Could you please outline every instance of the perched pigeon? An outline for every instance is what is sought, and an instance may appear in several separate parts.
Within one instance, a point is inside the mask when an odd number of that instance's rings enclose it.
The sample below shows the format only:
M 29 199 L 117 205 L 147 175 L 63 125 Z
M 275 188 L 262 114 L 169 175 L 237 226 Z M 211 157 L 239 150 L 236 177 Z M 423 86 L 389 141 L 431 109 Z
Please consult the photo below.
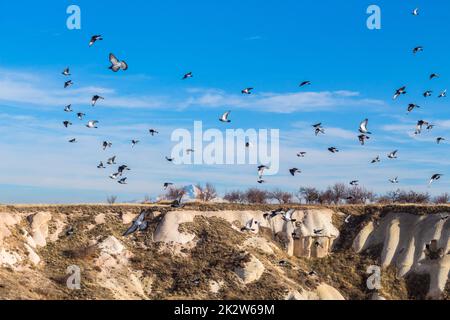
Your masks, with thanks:
M 70 72 L 69 67 L 68 67 L 64 69 L 62 73 L 64 76 L 70 76 L 71 75 Z
M 301 82 L 299 86 L 302 87 L 307 85 L 311 85 L 311 81 L 304 81 L 302 82 Z
M 248 94 L 248 95 L 252 93 L 252 90 L 255 88 L 248 87 L 250 88 L 246 88 L 242 90 L 241 91 L 242 94 Z
M 124 61 L 120 61 L 116 58 L 114 54 L 110 53 L 109 58 L 111 65 L 109 68 L 110 69 L 114 72 L 116 72 L 120 70 L 122 70 L 124 71 L 128 69 L 128 66 L 126 62 Z
M 153 137 L 154 135 L 159 133 L 157 130 L 153 129 L 149 129 L 149 132 Z
M 91 100 L 91 106 L 95 106 L 99 99 L 100 100 L 104 100 L 104 98 L 98 95 L 94 95 Z
M 125 231 L 123 235 L 124 237 L 134 233 L 137 231 L 144 231 L 146 230 L 148 226 L 148 222 L 146 221 L 145 220 L 146 217 L 148 212 L 146 210 L 142 210 L 138 217 L 134 220 L 131 226 Z
M 97 127 L 98 121 L 96 120 L 90 120 L 86 126 L 86 127 L 91 128 L 99 128 Z
M 96 41 L 103 40 L 102 36 L 100 35 L 93 35 L 90 40 L 89 44 L 90 48 Z
M 332 152 L 330 153 L 336 153 L 340 151 L 338 149 L 334 147 L 330 147 L 329 149 L 328 147 L 328 151 Z
M 228 119 L 229 115 L 231 111 L 228 111 L 226 112 L 218 119 L 222 122 L 230 123 L 232 121 Z
M 397 154 L 398 150 L 396 150 L 392 151 L 392 152 L 388 154 L 388 158 L 391 159 L 397 159 Z
M 69 128 L 67 127 L 73 124 L 69 121 L 63 121 L 63 125 L 67 128 Z
M 64 109 L 65 112 L 72 112 L 73 110 L 71 108 L 71 104 L 67 105 Z
M 398 98 L 400 95 L 405 94 L 406 94 L 406 86 L 404 86 L 400 88 L 396 90 L 396 91 L 393 97 L 394 100 Z
M 444 174 L 433 174 L 431 178 L 430 177 L 429 185 L 430 185 L 435 181 L 439 180 L 443 175 Z
M 73 85 L 73 81 L 71 80 L 69 80 L 64 83 L 64 88 L 66 88 Z
M 253 218 L 247 222 L 244 227 L 241 228 L 241 231 L 255 231 L 254 225 L 258 224 L 257 223 Z
M 290 174 L 293 176 L 295 176 L 296 173 L 301 173 L 301 169 L 300 171 L 298 168 L 293 168 L 289 169 Z
M 182 79 L 184 79 L 182 80 L 188 79 L 193 77 L 193 73 L 191 72 L 189 72 L 185 74 Z

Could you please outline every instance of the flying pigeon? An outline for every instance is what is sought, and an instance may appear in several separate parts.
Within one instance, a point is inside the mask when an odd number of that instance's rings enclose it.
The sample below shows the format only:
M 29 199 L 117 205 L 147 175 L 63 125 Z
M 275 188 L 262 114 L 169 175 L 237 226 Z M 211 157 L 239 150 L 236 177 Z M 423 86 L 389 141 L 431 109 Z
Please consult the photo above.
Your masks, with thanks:
M 103 141 L 102 146 L 104 151 L 105 150 L 107 149 L 105 148 L 110 148 L 112 147 L 112 143 L 107 141 Z
M 163 187 L 165 191 L 169 186 L 173 185 L 173 183 L 167 182 L 165 183 L 164 183 Z
M 321 123 L 318 123 L 311 126 L 315 129 L 315 134 L 316 136 L 320 134 L 321 132 L 321 134 L 325 134 L 324 128 L 323 128 Z
M 328 147 L 328 151 L 332 152 L 330 153 L 336 153 L 340 151 L 338 149 L 334 147 L 330 147 L 329 149 Z
M 412 12 L 412 15 L 417 16 L 419 15 L 419 8 L 415 8 Z
M 76 138 L 72 138 L 74 139 L 70 139 L 69 142 L 70 143 L 76 143 Z
M 178 199 L 174 200 L 171 204 L 171 207 L 174 208 L 182 208 L 186 205 L 182 201 L 184 195 L 182 194 L 181 194 Z
M 128 66 L 126 62 L 124 61 L 120 61 L 113 55 L 115 54 L 110 53 L 109 58 L 111 65 L 109 68 L 110 69 L 114 72 L 116 72 L 120 70 L 120 69 L 125 71 L 126 70 L 128 69 Z
M 349 215 L 345 218 L 344 222 L 346 223 L 349 223 L 352 216 L 350 215 Z
M 361 145 L 365 145 L 365 140 L 368 139 L 366 140 L 370 139 L 370 137 L 364 134 L 362 134 L 358 136 L 359 142 L 360 140 Z
M 266 181 L 260 178 L 257 180 L 257 183 L 261 184 L 266 182 Z
M 439 180 L 443 175 L 444 174 L 433 174 L 431 178 L 430 177 L 429 186 L 435 181 Z
M 94 95 L 91 100 L 91 106 L 95 106 L 99 99 L 100 100 L 104 100 L 104 98 L 98 95 Z
M 99 165 L 97 167 L 98 169 L 102 169 L 106 168 L 103 163 L 102 160 Z
M 367 118 L 363 120 L 360 124 L 359 128 L 359 132 L 363 134 L 371 134 L 371 132 L 369 132 L 367 127 L 368 123 L 368 119 Z
M 302 82 L 301 82 L 299 86 L 302 87 L 307 85 L 311 85 L 311 81 L 304 81 Z
M 419 52 L 422 52 L 423 51 L 423 47 L 421 46 L 417 46 L 419 47 L 415 47 L 413 50 L 414 55 L 415 54 Z
M 427 125 L 428 127 L 429 123 L 428 122 L 423 120 L 419 120 L 417 123 L 415 133 L 416 135 L 421 133 L 423 126 L 423 125 Z
M 65 112 L 72 112 L 73 110 L 71 108 L 71 104 L 67 105 L 64 109 Z
M 116 156 L 114 156 L 112 157 L 107 160 L 107 164 L 109 165 L 116 164 L 115 159 L 116 161 Z
M 264 213 L 263 216 L 265 218 L 267 218 L 271 219 L 280 214 L 283 213 L 283 209 L 278 209 L 270 211 L 270 213 Z
M 293 168 L 289 169 L 290 174 L 293 176 L 295 176 L 296 173 L 301 173 L 301 169 L 300 171 L 298 168 Z
M 396 150 L 392 151 L 392 152 L 388 154 L 388 158 L 391 159 L 397 159 L 397 154 L 398 150 Z
M 359 185 L 359 181 L 358 180 L 354 180 L 349 183 L 349 184 L 353 186 L 358 186 Z
M 410 103 L 408 106 L 407 111 L 409 112 L 413 111 L 414 108 L 419 108 L 421 107 L 416 104 Z
M 292 216 L 295 212 L 297 210 L 293 209 L 289 209 L 288 211 L 282 214 L 282 219 L 287 222 L 295 222 L 296 220 L 297 219 L 293 219 Z
M 440 76 L 438 74 L 434 73 L 432 73 L 429 77 L 430 81 L 431 80 L 435 78 L 438 78 Z
M 93 35 L 90 40 L 89 44 L 90 48 L 95 42 L 99 40 L 103 40 L 102 36 L 100 35 Z
M 374 163 L 379 163 L 380 161 L 380 157 L 378 156 L 371 161 L 372 165 Z
M 153 129 L 149 129 L 149 132 L 153 137 L 154 135 L 159 133 L 157 130 Z
M 132 147 L 133 147 L 140 142 L 138 141 L 140 140 L 133 140 L 135 139 L 131 140 Z
M 166 156 L 165 159 L 170 162 L 173 162 L 174 160 L 174 158 L 170 158 Z
M 307 152 L 298 152 L 297 155 L 297 157 L 301 157 L 301 158 L 305 157 L 306 153 Z
M 426 129 L 428 130 L 432 130 L 433 129 L 435 125 L 433 124 L 429 124 L 428 122 Z
M 393 184 L 398 184 L 399 183 L 398 178 L 398 177 L 393 178 L 395 179 L 389 179 L 389 183 L 390 182 Z
M 122 176 L 124 171 L 128 171 L 130 170 L 128 166 L 126 165 L 122 165 L 118 167 L 118 172 L 120 176 Z
M 67 127 L 73 124 L 69 121 L 63 121 L 63 125 L 67 128 L 69 128 Z
M 112 174 L 109 176 L 109 177 L 114 180 L 118 178 L 116 177 L 119 177 L 120 174 L 117 172 Z
M 194 77 L 193 76 L 193 73 L 191 72 L 189 72 L 185 74 L 182 79 L 183 80 L 190 78 Z
M 436 138 L 437 145 L 438 144 L 440 144 L 440 142 L 445 141 L 445 138 L 441 137 L 440 137 Z
M 86 126 L 86 127 L 91 128 L 99 128 L 97 127 L 98 121 L 96 120 L 90 120 Z
M 148 222 L 146 221 L 145 220 L 146 217 L 148 212 L 146 210 L 142 210 L 138 217 L 133 221 L 131 226 L 125 231 L 123 235 L 124 237 L 134 233 L 137 231 L 142 231 L 146 230 L 148 226 Z
M 228 111 L 224 113 L 219 120 L 222 122 L 230 123 L 232 121 L 228 119 L 229 115 L 231 111 Z
M 447 96 L 447 89 L 446 89 L 440 93 L 438 97 L 438 98 L 442 98 Z
M 82 120 L 85 115 L 85 114 L 80 112 L 76 114 L 78 115 L 77 116 L 79 120 Z
M 120 184 L 127 184 L 126 180 L 128 179 L 126 177 L 121 179 L 117 182 Z
M 400 95 L 405 94 L 406 94 L 406 86 L 404 86 L 400 88 L 396 90 L 396 91 L 393 97 L 394 100 L 398 98 Z
M 313 229 L 314 234 L 316 234 L 317 235 L 322 233 L 323 231 L 323 229 Z
M 423 95 L 425 98 L 428 97 L 430 97 L 431 96 L 433 91 L 429 90 L 428 90 L 424 92 Z
M 250 88 L 246 88 L 242 90 L 241 91 L 242 94 L 248 94 L 248 95 L 252 93 L 251 91 L 255 88 L 248 87 Z
M 254 225 L 258 223 L 252 218 L 252 219 L 247 222 L 244 227 L 241 228 L 241 231 L 255 231 Z
M 68 67 L 64 69 L 62 73 L 64 76 L 70 76 L 71 75 L 70 72 L 69 67 Z
M 195 150 L 190 148 L 191 149 L 186 149 L 186 152 L 188 155 L 194 152 L 195 152 Z
M 264 170 L 267 169 L 268 169 L 268 167 L 264 165 L 260 165 L 259 167 L 258 165 L 258 175 L 259 179 L 261 179 L 264 173 Z
M 72 85 L 73 85 L 73 81 L 71 80 L 69 80 L 64 83 L 64 88 L 66 88 Z

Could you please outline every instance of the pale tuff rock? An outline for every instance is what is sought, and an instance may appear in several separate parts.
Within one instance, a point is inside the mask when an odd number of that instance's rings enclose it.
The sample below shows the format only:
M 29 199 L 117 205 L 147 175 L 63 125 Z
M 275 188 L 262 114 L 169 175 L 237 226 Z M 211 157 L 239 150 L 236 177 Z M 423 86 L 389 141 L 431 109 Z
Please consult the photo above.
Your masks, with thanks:
M 122 222 L 124 224 L 129 224 L 133 222 L 133 221 L 137 216 L 137 214 L 136 213 L 128 212 L 127 213 L 123 213 L 121 216 Z
M 318 296 L 320 300 L 345 300 L 345 298 L 341 295 L 339 291 L 332 287 L 324 283 L 322 283 L 317 287 L 316 291 L 317 295 Z
M 4 248 L 0 248 L 0 266 L 5 267 L 12 267 L 12 268 L 16 267 L 16 265 L 22 261 L 22 258 L 18 253 L 7 250 Z
M 394 265 L 399 269 L 398 276 L 404 276 L 411 272 L 430 274 L 431 278 L 428 296 L 432 297 L 442 296 L 449 274 L 450 262 L 448 254 L 433 260 L 429 259 L 425 254 L 426 245 L 435 240 L 437 248 L 442 248 L 442 252 L 447 253 L 450 248 L 450 219 L 442 219 L 440 214 L 418 215 L 403 213 L 393 213 L 386 216 L 380 220 L 377 226 L 372 223 L 363 228 L 353 243 L 353 248 L 358 253 L 373 246 L 379 245 L 383 245 L 380 262 L 383 267 Z
M 42 247 L 46 246 L 47 242 L 46 240 L 48 236 L 48 224 L 51 219 L 51 214 L 48 212 L 41 212 L 37 213 L 31 217 L 31 231 L 32 237 L 37 248 L 38 247 Z
M 109 237 L 99 244 L 99 248 L 101 249 L 102 253 L 112 255 L 117 255 L 121 254 L 124 250 L 125 248 L 121 242 L 116 238 L 113 236 L 109 236 Z
M 223 281 L 219 281 L 219 282 L 212 280 L 209 283 L 209 291 L 212 293 L 217 294 L 219 292 L 223 285 L 224 284 Z
M 264 238 L 258 237 L 252 237 L 247 239 L 246 239 L 243 245 L 246 248 L 258 249 L 267 254 L 272 255 L 274 254 L 274 249 L 276 249 L 276 247 Z
M 39 256 L 33 249 L 29 244 L 25 243 L 24 245 L 28 253 L 28 258 L 34 265 L 38 265 L 40 263 L 41 259 Z
M 11 214 L 2 212 L 1 214 L 0 212 L 0 245 L 2 244 L 3 240 L 4 239 L 12 235 L 10 231 L 9 228 L 19 223 L 21 219 L 20 218 L 19 216 L 14 216 Z
M 100 214 L 96 215 L 94 219 L 96 224 L 98 225 L 103 224 L 106 222 L 105 219 L 105 214 L 101 213 L 103 214 Z
M 246 262 L 243 268 L 236 268 L 235 273 L 237 274 L 244 284 L 248 284 L 252 282 L 256 281 L 261 277 L 265 270 L 264 266 L 255 256 L 251 255 L 250 261 Z

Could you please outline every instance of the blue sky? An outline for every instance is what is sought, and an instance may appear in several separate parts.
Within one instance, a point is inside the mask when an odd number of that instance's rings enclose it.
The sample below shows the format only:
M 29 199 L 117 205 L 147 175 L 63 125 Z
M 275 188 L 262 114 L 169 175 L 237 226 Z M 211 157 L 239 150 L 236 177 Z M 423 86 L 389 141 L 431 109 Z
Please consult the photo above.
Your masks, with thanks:
M 163 160 L 174 145 L 170 140 L 170 133 L 177 128 L 192 129 L 194 120 L 202 120 L 205 128 L 224 128 L 217 120 L 223 111 L 232 110 L 232 128 L 275 128 L 281 131 L 281 170 L 279 175 L 267 178 L 266 188 L 282 187 L 292 191 L 306 185 L 323 188 L 332 183 L 357 179 L 365 186 L 379 193 L 393 188 L 387 180 L 399 175 L 399 187 L 439 193 L 449 190 L 449 144 L 437 145 L 433 140 L 438 136 L 446 137 L 450 144 L 450 114 L 448 98 L 438 99 L 436 94 L 450 86 L 448 55 L 450 45 L 446 39 L 449 28 L 448 14 L 450 7 L 449 1 L 320 1 L 221 1 L 163 1 L 98 2 L 88 1 L 46 1 L 27 4 L 16 2 L 8 3 L 0 13 L 0 30 L 3 45 L 0 51 L 0 202 L 97 202 L 114 193 L 123 201 L 162 194 L 162 182 L 170 181 L 180 184 L 214 182 L 221 192 L 256 185 L 255 166 L 174 166 Z M 110 170 L 98 171 L 96 165 L 113 154 L 132 168 L 127 186 L 121 186 L 107 178 Z M 91 132 L 72 116 L 61 111 L 70 102 L 76 111 L 86 112 L 87 118 L 100 120 L 100 129 Z M 368 30 L 366 9 L 372 3 L 381 7 L 382 30 Z M 81 7 L 81 30 L 68 30 L 66 9 L 71 3 Z M 367 116 L 373 136 L 366 146 L 360 146 L 356 137 L 359 122 Z M 130 70 L 115 74 L 107 69 L 109 51 L 128 62 Z M 411 134 L 420 118 L 436 125 L 435 129 L 415 137 Z M 60 72 L 69 65 L 75 85 L 67 90 L 61 89 L 65 79 Z M 328 132 L 325 136 L 315 137 L 309 125 L 321 121 Z M 425 187 L 432 173 L 444 173 L 444 178 L 430 188 Z M 391 97 L 395 89 L 407 85 L 408 94 L 394 101 Z M 92 34 L 101 34 L 106 38 L 89 49 L 87 44 Z M 89 106 L 90 97 L 97 93 L 105 97 L 94 109 Z M 98 146 L 105 138 L 113 142 L 112 150 L 104 151 Z M 407 103 L 416 103 L 423 107 L 406 116 Z M 249 86 L 256 88 L 252 96 L 243 97 L 239 90 Z M 290 177 L 287 169 L 295 166 L 304 172 L 295 178 Z M 399 149 L 399 160 L 387 161 L 386 153 Z M 148 128 L 156 128 L 162 133 L 153 139 L 147 133 Z M 334 145 L 342 150 L 338 155 L 330 155 L 326 149 Z M 71 119 L 75 126 L 64 130 L 60 122 Z M 130 149 L 129 140 L 135 138 L 142 141 L 135 149 Z M 297 85 L 304 80 L 312 80 L 312 86 L 300 89 Z M 307 158 L 299 159 L 294 155 L 301 150 L 309 151 Z M 378 154 L 383 161 L 375 166 L 368 162 Z M 186 81 L 179 80 L 188 71 L 194 72 L 194 77 Z M 414 56 L 411 49 L 422 45 L 425 51 Z M 421 94 L 426 90 L 434 90 L 434 95 L 426 100 Z M 66 143 L 70 137 L 77 137 L 80 142 L 74 145 Z M 410 14 L 415 7 L 421 8 L 417 18 Z M 428 77 L 433 71 L 441 77 L 430 81 Z

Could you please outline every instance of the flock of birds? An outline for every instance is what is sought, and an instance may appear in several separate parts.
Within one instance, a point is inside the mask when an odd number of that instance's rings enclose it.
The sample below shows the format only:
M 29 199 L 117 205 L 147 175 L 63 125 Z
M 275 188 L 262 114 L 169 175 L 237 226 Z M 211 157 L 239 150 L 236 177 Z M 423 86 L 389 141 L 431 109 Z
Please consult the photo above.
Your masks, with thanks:
M 365 118 L 359 125 L 357 137 L 361 145 L 365 145 L 367 141 L 371 139 L 372 133 L 368 130 L 369 119 Z M 127 177 L 124 176 L 130 169 L 126 164 L 120 164 L 116 171 L 109 175 L 110 179 L 115 180 L 120 184 L 127 184 Z M 108 68 L 114 72 L 125 71 L 129 68 L 125 60 L 119 60 L 114 54 L 110 53 L 109 58 L 110 66 Z M 423 120 L 419 120 L 414 131 L 415 136 L 421 134 L 424 128 L 428 131 L 432 130 L 435 125 Z M 264 179 L 264 171 L 270 167 L 263 164 L 257 167 L 257 183 L 261 184 L 266 182 Z M 326 135 L 326 128 L 320 122 L 312 125 L 315 136 Z M 393 96 L 393 101 L 407 94 L 406 86 L 402 86 L 396 90 Z M 230 116 L 231 110 L 225 112 L 220 116 L 219 121 L 225 123 L 231 123 Z M 98 128 L 99 120 L 88 120 L 85 126 L 89 129 L 94 129 Z M 93 35 L 88 43 L 90 48 L 98 41 L 103 40 L 102 35 Z M 91 106 L 95 107 L 99 101 L 106 99 L 99 95 L 93 95 L 91 101 Z M 441 178 L 444 174 L 436 173 L 431 176 L 428 183 L 430 185 L 435 181 Z M 407 113 L 411 113 L 415 109 L 421 107 L 413 102 L 407 105 Z M 303 172 L 298 168 L 294 167 L 289 169 L 290 176 L 295 176 Z M 253 87 L 248 87 L 241 90 L 241 94 L 246 95 L 251 95 L 254 89 Z M 394 150 L 387 154 L 387 159 L 397 159 L 398 150 Z M 104 140 L 102 144 L 103 151 L 112 147 L 112 142 Z M 413 48 L 412 53 L 416 55 L 425 50 L 421 45 Z M 116 155 L 106 160 L 108 166 L 116 165 Z M 337 147 L 332 146 L 327 149 L 332 154 L 341 152 Z M 66 78 L 71 76 L 69 66 L 61 72 Z M 185 80 L 194 77 L 193 72 L 188 72 L 180 79 Z M 311 86 L 312 82 L 308 80 L 300 82 L 299 87 Z M 64 112 L 69 113 L 74 112 L 71 103 L 64 108 Z M 381 162 L 380 154 L 371 160 L 372 165 Z M 74 85 L 72 80 L 64 81 L 64 88 L 68 88 Z M 432 96 L 433 90 L 427 90 L 422 94 L 426 98 Z M 86 114 L 82 112 L 77 112 L 76 116 L 79 120 L 83 120 Z M 387 180 L 393 184 L 399 184 L 398 176 Z M 447 95 L 447 90 L 442 90 L 437 98 L 445 98 Z M 440 77 L 438 73 L 431 73 L 428 78 L 432 80 Z M 98 170 L 107 168 L 102 160 L 97 166 Z M 130 142 L 132 147 L 135 147 L 140 141 L 133 138 Z M 297 157 L 304 158 L 308 153 L 301 151 L 297 153 Z M 72 125 L 72 121 L 66 120 L 62 122 L 66 128 Z M 440 136 L 436 138 L 436 144 L 440 144 L 446 139 Z M 156 129 L 149 129 L 149 134 L 153 136 L 159 133 Z M 348 183 L 353 186 L 358 186 L 360 180 L 353 180 Z M 164 190 L 173 185 L 171 182 L 165 182 L 163 186 Z M 174 207 L 182 205 L 181 198 L 174 202 Z M 415 16 L 419 16 L 419 9 L 417 8 L 411 13 Z M 168 162 L 172 162 L 176 159 L 166 156 L 165 158 Z M 72 138 L 68 143 L 76 143 L 78 139 Z M 244 147 L 251 148 L 250 142 L 246 142 Z M 194 152 L 193 148 L 185 151 L 189 154 Z

